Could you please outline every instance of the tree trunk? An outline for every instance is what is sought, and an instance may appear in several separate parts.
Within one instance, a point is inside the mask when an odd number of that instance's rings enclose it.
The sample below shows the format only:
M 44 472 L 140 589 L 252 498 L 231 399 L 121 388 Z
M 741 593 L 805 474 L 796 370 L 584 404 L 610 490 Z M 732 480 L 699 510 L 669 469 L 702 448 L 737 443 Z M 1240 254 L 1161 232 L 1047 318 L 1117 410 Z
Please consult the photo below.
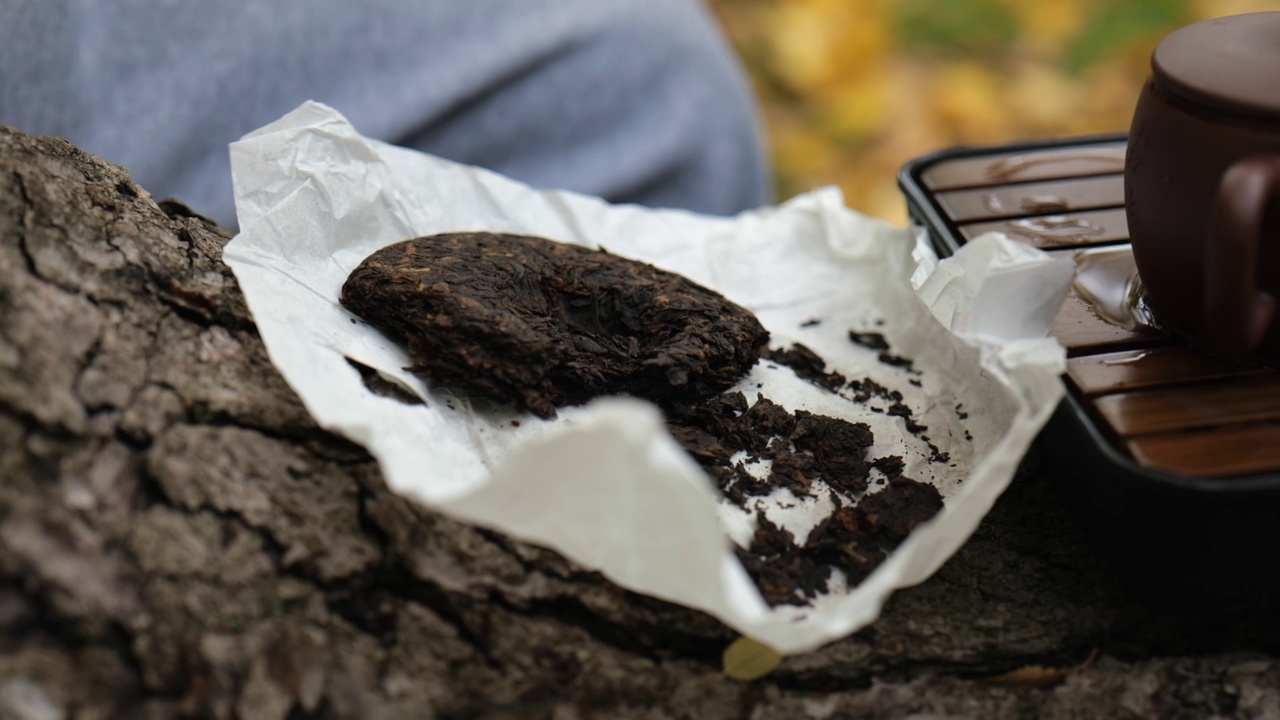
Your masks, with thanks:
M 735 635 L 706 615 L 627 592 L 550 552 L 441 517 L 390 494 L 364 450 L 317 427 L 269 361 L 233 277 L 219 258 L 229 234 L 172 201 L 156 203 L 121 170 L 57 140 L 0 129 L 0 719 L 107 718 L 675 718 L 1026 717 L 1263 716 L 1280 712 L 1280 670 L 1269 653 L 1277 634 L 1250 626 L 1199 637 L 1125 599 L 1086 546 L 1037 471 L 1026 468 L 971 541 L 931 581 L 896 594 L 875 626 L 814 653 L 787 659 L 775 673 L 751 684 L 728 680 L 720 673 L 720 654 Z M 1097 648 L 1098 660 L 1074 673 L 1036 672 L 989 680 L 1016 668 L 1075 666 Z

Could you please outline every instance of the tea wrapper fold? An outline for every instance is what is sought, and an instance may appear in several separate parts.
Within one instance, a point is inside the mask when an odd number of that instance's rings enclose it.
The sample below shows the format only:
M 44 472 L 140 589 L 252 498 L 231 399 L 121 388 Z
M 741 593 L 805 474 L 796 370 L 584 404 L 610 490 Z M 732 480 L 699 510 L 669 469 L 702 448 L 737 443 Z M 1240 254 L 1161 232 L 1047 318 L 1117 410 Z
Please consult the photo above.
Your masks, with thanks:
M 538 191 L 502 176 L 362 137 L 336 110 L 309 102 L 231 146 L 240 233 L 225 249 L 273 362 L 320 425 L 363 445 L 376 458 L 390 489 L 443 513 L 554 549 L 626 588 L 708 612 L 739 631 L 785 654 L 810 650 L 872 623 L 891 591 L 925 580 L 962 545 L 1011 479 L 1018 462 L 1061 396 L 1064 352 L 1045 332 L 1071 278 L 1060 262 L 999 236 L 983 237 L 942 262 L 910 233 L 846 209 L 839 191 L 829 187 L 729 219 L 619 205 L 568 192 Z M 872 455 L 901 454 L 909 477 L 934 484 L 946 501 L 941 513 L 915 530 L 864 582 L 820 596 L 809 606 L 767 606 L 735 556 L 732 543 L 750 536 L 753 515 L 722 501 L 707 475 L 671 438 L 656 407 L 634 398 L 605 397 L 544 420 L 468 397 L 409 373 L 407 352 L 337 304 L 340 289 L 350 271 L 376 249 L 414 236 L 472 230 L 532 234 L 603 249 L 681 273 L 753 311 L 772 335 L 771 348 L 803 343 L 849 379 L 869 379 L 900 391 L 944 461 L 896 418 L 802 380 L 785 366 L 762 360 L 738 385 L 750 399 L 760 394 L 792 411 L 801 409 L 868 424 L 876 437 Z M 832 507 L 817 500 L 770 496 L 757 501 L 767 516 L 803 537 Z M 849 330 L 881 332 L 919 374 L 881 361 L 876 352 L 850 341 Z M 351 361 L 367 367 L 422 399 L 419 405 L 372 393 Z

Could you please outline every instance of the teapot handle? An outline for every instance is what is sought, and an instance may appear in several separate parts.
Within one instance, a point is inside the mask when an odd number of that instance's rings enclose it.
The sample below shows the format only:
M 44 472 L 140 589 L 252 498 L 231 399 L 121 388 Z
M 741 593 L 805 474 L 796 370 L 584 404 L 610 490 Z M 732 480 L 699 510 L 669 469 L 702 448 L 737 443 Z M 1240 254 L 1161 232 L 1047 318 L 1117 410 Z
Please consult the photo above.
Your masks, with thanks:
M 1257 270 L 1260 242 L 1280 242 L 1280 238 L 1261 238 L 1268 210 L 1280 197 L 1280 156 L 1253 156 L 1239 160 L 1226 170 L 1220 179 L 1205 242 L 1205 295 L 1208 335 L 1214 346 L 1228 354 L 1245 355 L 1254 351 L 1261 342 L 1275 314 L 1276 298 L 1257 286 Z

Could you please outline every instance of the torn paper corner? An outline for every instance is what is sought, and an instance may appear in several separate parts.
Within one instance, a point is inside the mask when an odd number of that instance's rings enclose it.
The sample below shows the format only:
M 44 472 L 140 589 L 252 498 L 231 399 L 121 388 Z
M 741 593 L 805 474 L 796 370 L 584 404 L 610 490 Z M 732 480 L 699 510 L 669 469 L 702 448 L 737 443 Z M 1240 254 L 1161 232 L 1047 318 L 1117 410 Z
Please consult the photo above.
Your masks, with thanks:
M 1034 247 L 1012 241 L 1002 233 L 990 232 L 969 241 L 951 257 L 938 261 L 928 248 L 917 247 L 915 254 L 921 266 L 912 277 L 912 284 L 938 321 L 956 335 L 1004 343 L 1030 338 L 1044 338 L 1069 290 L 1075 267 L 1070 258 L 1055 257 Z

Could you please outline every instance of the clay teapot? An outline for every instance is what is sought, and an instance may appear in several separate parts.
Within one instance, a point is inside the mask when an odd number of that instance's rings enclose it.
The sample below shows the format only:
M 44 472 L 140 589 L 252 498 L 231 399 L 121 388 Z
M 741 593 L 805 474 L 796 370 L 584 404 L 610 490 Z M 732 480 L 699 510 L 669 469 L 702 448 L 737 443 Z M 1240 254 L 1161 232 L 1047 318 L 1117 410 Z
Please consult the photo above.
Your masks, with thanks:
M 1134 255 L 1150 308 L 1163 326 L 1209 351 L 1229 356 L 1280 360 L 1280 316 L 1275 303 L 1280 294 L 1280 11 L 1217 18 L 1182 28 L 1161 41 L 1152 55 L 1152 74 L 1140 95 L 1129 136 L 1125 177 L 1126 210 Z

